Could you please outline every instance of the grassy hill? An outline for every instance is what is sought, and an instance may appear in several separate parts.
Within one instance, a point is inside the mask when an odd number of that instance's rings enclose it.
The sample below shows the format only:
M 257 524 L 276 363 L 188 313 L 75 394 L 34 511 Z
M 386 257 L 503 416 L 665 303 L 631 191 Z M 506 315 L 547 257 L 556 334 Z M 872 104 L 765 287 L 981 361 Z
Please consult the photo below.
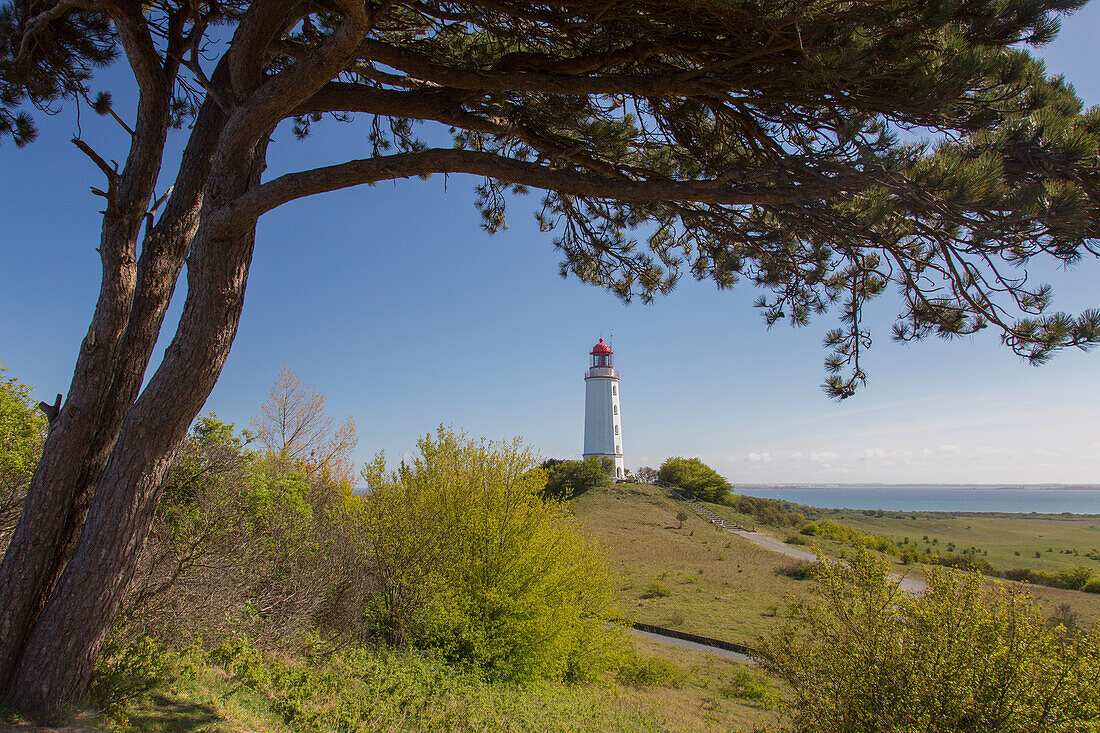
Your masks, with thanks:
M 614 487 L 589 491 L 570 502 L 583 532 L 598 539 L 623 579 L 620 594 L 625 610 L 636 620 L 748 644 L 774 620 L 776 610 L 786 598 L 806 594 L 807 584 L 777 573 L 778 568 L 793 562 L 715 526 L 691 512 L 681 525 L 677 517 L 683 506 L 669 499 L 662 489 L 645 484 L 619 484 Z

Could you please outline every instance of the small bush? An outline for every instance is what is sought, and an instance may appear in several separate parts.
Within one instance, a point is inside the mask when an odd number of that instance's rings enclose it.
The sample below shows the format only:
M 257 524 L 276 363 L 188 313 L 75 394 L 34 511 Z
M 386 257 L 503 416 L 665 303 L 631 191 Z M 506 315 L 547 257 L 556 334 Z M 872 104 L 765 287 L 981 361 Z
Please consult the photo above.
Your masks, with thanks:
M 1100 593 L 1100 578 L 1092 578 L 1085 583 L 1081 589 L 1083 592 L 1092 593 Z
M 779 566 L 775 569 L 776 574 L 792 578 L 798 580 L 804 580 L 812 578 L 819 563 L 813 563 L 801 561 L 796 561 Z
M 728 497 L 724 502 L 738 512 L 751 516 L 760 523 L 780 527 L 799 527 L 805 523 L 805 518 L 802 514 L 792 511 L 788 503 L 771 499 L 736 494 Z
M 964 554 L 930 554 L 925 557 L 925 562 L 966 571 L 978 571 L 988 575 L 1001 575 L 989 563 L 982 558 Z
M 682 686 L 687 676 L 684 670 L 674 663 L 664 659 L 653 657 L 645 657 L 635 654 L 630 654 L 616 673 L 616 679 L 622 684 L 634 687 L 652 687 L 656 686 L 678 688 Z
M 788 535 L 785 541 L 786 544 L 795 545 L 806 545 L 807 543 L 806 539 L 800 534 L 796 533 L 788 534 Z
M 117 632 L 113 632 L 106 643 L 97 661 L 89 691 L 88 698 L 110 718 L 121 725 L 125 723 L 123 711 L 125 704 L 147 693 L 161 683 L 189 676 L 194 668 L 180 653 L 165 650 L 150 637 L 126 638 Z
M 671 590 L 659 581 L 655 580 L 649 584 L 641 596 L 641 598 L 646 599 L 659 598 L 671 596 L 672 594 Z
M 728 699 L 733 698 L 755 702 L 765 709 L 773 709 L 779 706 L 781 698 L 778 692 L 765 676 L 755 671 L 747 668 L 738 668 L 727 682 L 719 688 L 719 694 Z
M 1090 569 L 1083 566 L 1076 566 L 1070 569 L 1059 571 L 1056 575 L 1057 580 L 1061 583 L 1062 587 L 1072 590 L 1081 590 L 1087 582 L 1091 579 L 1092 573 Z

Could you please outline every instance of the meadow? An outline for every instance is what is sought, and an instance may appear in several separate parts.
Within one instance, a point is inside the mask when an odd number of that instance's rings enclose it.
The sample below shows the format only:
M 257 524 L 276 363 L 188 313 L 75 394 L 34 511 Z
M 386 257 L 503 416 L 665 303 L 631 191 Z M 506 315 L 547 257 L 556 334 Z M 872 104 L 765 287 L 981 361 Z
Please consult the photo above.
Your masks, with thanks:
M 918 512 L 889 512 L 865 510 L 845 510 L 797 507 L 809 519 L 826 519 L 863 532 L 887 538 L 902 548 L 912 547 L 920 552 L 960 554 L 968 549 L 1000 571 L 1022 568 L 1051 572 L 1082 566 L 1092 571 L 1094 577 L 1100 577 L 1100 517 L 1080 515 L 1054 515 Z M 1083 592 L 990 578 L 989 582 L 1001 582 L 1031 594 L 1041 603 L 1048 615 L 1076 615 L 1078 623 L 1088 624 L 1100 620 L 1100 594 Z M 718 504 L 707 504 L 714 511 L 742 526 L 765 532 L 782 541 L 794 540 L 802 550 L 818 550 L 830 558 L 843 558 L 853 552 L 850 546 L 825 538 L 800 536 L 797 529 L 763 524 L 754 518 Z M 906 565 L 898 557 L 883 555 L 891 562 L 895 575 L 920 578 L 923 572 L 920 566 Z
M 953 552 L 975 547 L 991 565 L 1002 570 L 1020 567 L 1051 571 L 1057 571 L 1081 565 L 1100 575 L 1100 516 L 954 514 L 933 512 L 909 513 L 883 513 L 837 510 L 822 515 L 865 532 L 886 536 L 898 543 L 912 545 L 924 551 L 931 551 L 936 547 Z
M 597 539 L 621 577 L 619 597 L 626 613 L 634 620 L 699 633 L 751 645 L 755 637 L 768 629 L 785 599 L 804 596 L 808 585 L 777 572 L 791 561 L 713 525 L 690 511 L 681 526 L 677 516 L 685 507 L 668 498 L 664 490 L 647 484 L 619 484 L 612 488 L 591 490 L 569 502 L 582 532 Z

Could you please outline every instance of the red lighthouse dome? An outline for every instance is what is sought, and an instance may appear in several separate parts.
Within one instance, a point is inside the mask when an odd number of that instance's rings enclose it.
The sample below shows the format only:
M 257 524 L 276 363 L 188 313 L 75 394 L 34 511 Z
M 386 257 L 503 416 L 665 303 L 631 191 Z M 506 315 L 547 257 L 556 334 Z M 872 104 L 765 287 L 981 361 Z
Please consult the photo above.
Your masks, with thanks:
M 598 342 L 590 353 L 591 355 L 606 354 L 611 354 L 613 353 L 609 345 L 605 343 L 601 337 Z

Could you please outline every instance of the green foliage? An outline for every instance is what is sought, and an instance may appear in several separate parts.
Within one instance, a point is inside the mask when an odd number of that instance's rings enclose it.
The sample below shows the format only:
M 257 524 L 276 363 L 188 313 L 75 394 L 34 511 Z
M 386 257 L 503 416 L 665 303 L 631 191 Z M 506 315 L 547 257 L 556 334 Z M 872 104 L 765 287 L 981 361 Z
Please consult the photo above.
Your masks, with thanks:
M 550 498 L 562 500 L 580 495 L 594 488 L 610 486 L 613 481 L 615 467 L 612 458 L 591 456 L 582 461 L 553 459 L 548 459 L 542 462 L 539 467 L 545 474 L 546 480 L 544 495 Z
M 672 457 L 665 460 L 659 470 L 659 480 L 677 487 L 685 493 L 704 501 L 716 503 L 725 503 L 733 487 L 728 481 L 697 458 L 688 458 Z
M 644 599 L 661 598 L 671 596 L 672 594 L 671 590 L 658 580 L 654 580 L 645 588 L 641 596 Z
M 599 677 L 614 664 L 621 634 L 607 624 L 613 614 L 614 584 L 604 557 L 572 527 L 563 504 L 540 496 L 546 481 L 541 471 L 533 471 L 532 453 L 517 440 L 507 443 L 478 442 L 443 428 L 417 442 L 421 455 L 389 472 L 381 455 L 362 474 L 370 490 L 361 513 L 368 544 L 367 557 L 378 573 L 382 588 L 372 612 L 379 630 L 390 641 L 437 649 L 448 659 L 482 668 L 494 678 L 524 682 L 539 678 L 570 679 Z
M 1088 568 L 1080 566 L 1054 572 L 1026 568 L 1017 568 L 1004 571 L 1003 577 L 1009 580 L 1071 590 L 1085 590 L 1092 581 L 1092 571 Z
M 1083 585 L 1081 589 L 1083 592 L 1092 593 L 1100 593 L 1100 578 L 1092 578 Z
M 23 104 L 48 111 L 56 100 L 89 95 L 88 83 L 93 68 L 108 65 L 115 57 L 117 40 L 108 17 L 99 14 L 65 12 L 44 30 L 38 42 L 28 44 L 28 52 L 20 58 L 18 53 L 30 18 L 41 12 L 41 6 L 29 0 L 11 0 L 0 5 L 0 142 L 9 134 L 17 146 L 23 146 L 35 139 L 37 130 L 29 113 L 18 109 Z
M 895 555 L 900 555 L 901 551 L 896 544 L 887 538 L 862 532 L 844 525 L 839 524 L 826 519 L 821 519 L 807 524 L 800 529 L 801 533 L 810 536 L 814 536 L 839 542 L 849 545 L 855 548 L 867 548 Z
M 277 647 L 292 642 L 315 625 L 323 625 L 327 633 L 356 635 L 362 605 L 369 590 L 369 577 L 356 562 L 354 533 L 346 506 L 351 499 L 348 488 L 323 476 L 308 476 L 286 461 L 247 450 L 248 435 L 211 415 L 198 420 L 165 477 L 163 497 L 134 582 L 121 614 L 133 621 L 132 634 L 149 635 L 163 643 L 184 643 L 200 634 L 213 644 L 244 625 L 262 645 Z
M 1072 590 L 1082 590 L 1091 578 L 1092 572 L 1089 568 L 1079 565 L 1072 568 L 1060 571 L 1056 575 L 1062 587 Z
M 889 575 L 889 564 L 860 549 L 848 564 L 828 563 L 817 572 L 816 600 L 793 605 L 783 626 L 762 643 L 767 668 L 788 682 L 794 691 L 791 730 L 819 733 L 910 731 L 933 733 L 966 730 L 976 733 L 1085 732 L 1100 713 L 1100 692 L 1094 682 L 1100 671 L 1100 635 L 1047 624 L 1037 604 L 1029 596 L 997 586 L 987 590 L 980 574 L 933 568 L 927 574 L 927 589 L 923 594 L 907 595 Z
M 790 510 L 786 502 L 740 494 L 734 494 L 727 497 L 725 503 L 740 513 L 750 515 L 762 524 L 780 527 L 800 527 L 806 522 L 805 517 L 801 514 Z
M 777 689 L 765 676 L 754 670 L 740 666 L 719 688 L 719 692 L 726 700 L 731 698 L 755 702 L 765 709 L 776 709 L 782 702 L 782 697 Z
M 37 408 L 30 397 L 31 388 L 20 383 L 16 378 L 0 378 L 0 487 L 6 489 L 20 483 L 26 482 L 36 466 L 40 453 L 46 425 L 45 417 Z M 7 368 L 0 362 L 0 377 L 7 372 Z
M 111 653 L 118 665 L 134 671 L 106 679 L 104 669 L 96 673 L 95 688 L 102 691 L 112 680 L 131 691 L 122 703 L 114 702 L 106 712 L 113 729 L 121 731 L 284 730 L 300 733 L 436 733 L 515 733 L 519 731 L 558 733 L 662 730 L 651 713 L 632 711 L 614 702 L 613 693 L 601 687 L 551 684 L 525 688 L 487 681 L 475 670 L 456 668 L 436 656 L 351 645 L 322 653 L 289 655 L 265 652 L 246 635 L 239 635 L 207 652 L 192 647 L 176 655 L 145 641 Z M 145 727 L 154 719 L 165 727 Z M 219 720 L 220 714 L 234 714 L 230 720 Z M 147 706 L 162 715 L 148 715 Z
M 622 684 L 634 687 L 663 687 L 680 688 L 687 681 L 687 675 L 684 669 L 672 662 L 658 657 L 644 657 L 632 651 L 625 655 L 624 659 L 616 671 L 616 680 Z
M 46 431 L 46 419 L 30 398 L 30 387 L 19 383 L 15 378 L 2 378 L 7 368 L 0 362 L 0 555 L 6 547 L 10 534 L 19 516 L 27 488 L 40 458 Z
M 195 671 L 194 658 L 201 653 L 195 647 L 178 652 L 163 648 L 148 636 L 129 637 L 116 628 L 112 630 L 98 658 L 88 694 L 88 700 L 105 713 L 117 726 L 126 726 L 125 705 L 165 682 L 192 676 Z

